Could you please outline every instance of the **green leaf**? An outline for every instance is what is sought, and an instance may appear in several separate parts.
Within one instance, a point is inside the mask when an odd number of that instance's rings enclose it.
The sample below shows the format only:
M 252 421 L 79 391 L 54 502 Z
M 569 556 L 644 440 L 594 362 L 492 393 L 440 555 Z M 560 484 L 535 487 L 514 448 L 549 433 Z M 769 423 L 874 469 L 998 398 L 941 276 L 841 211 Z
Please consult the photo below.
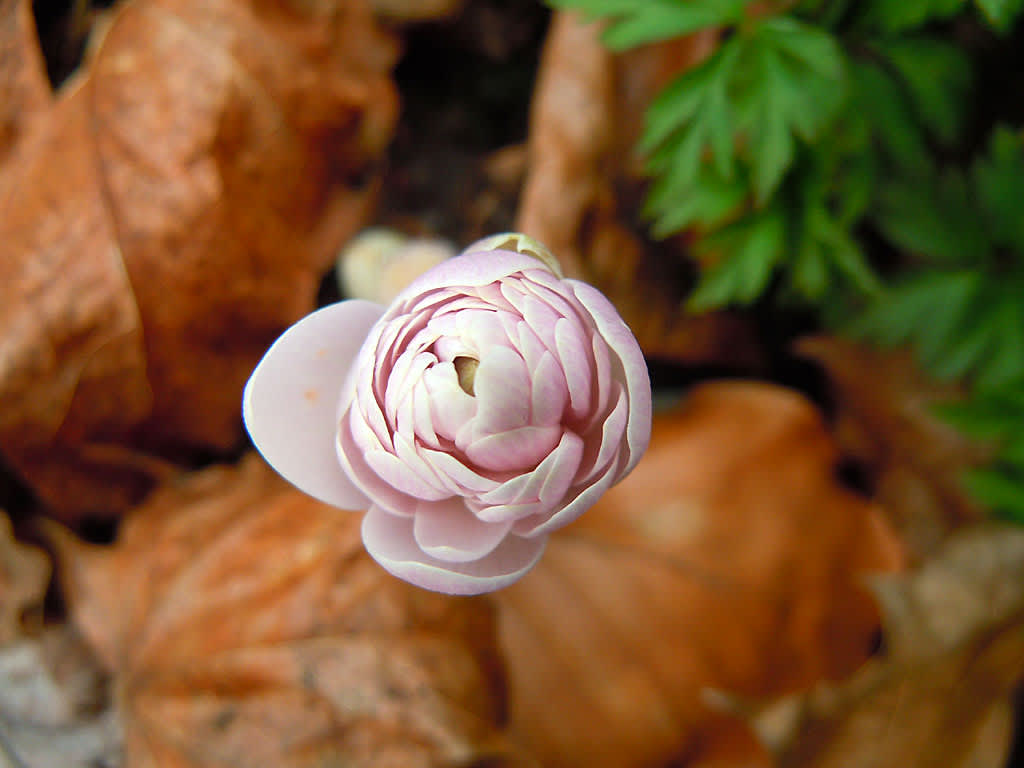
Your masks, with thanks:
M 762 120 L 752 136 L 751 149 L 751 162 L 754 197 L 757 204 L 763 204 L 776 188 L 785 172 L 791 165 L 795 149 L 790 127 L 786 121 L 784 112 L 780 109 L 773 109 L 768 102 L 779 98 L 785 76 L 778 58 L 766 51 L 761 64 L 768 86 L 765 90 L 765 103 L 761 107 Z
M 834 219 L 827 217 L 816 227 L 816 234 L 823 246 L 831 255 L 831 259 L 836 271 L 846 278 L 848 282 L 864 293 L 875 294 L 882 290 L 878 279 L 868 264 L 860 248 L 847 229 Z
M 1008 467 L 997 464 L 989 467 L 969 471 L 964 477 L 964 484 L 970 494 L 998 515 L 1018 523 L 1024 523 L 1024 474 L 1019 467 Z
M 990 338 L 988 346 L 991 353 L 980 361 L 974 374 L 975 383 L 981 388 L 997 388 L 1024 376 L 1024 308 L 1020 301 L 1022 281 L 1009 281 L 1008 286 L 996 282 L 990 289 L 983 311 L 973 320 L 982 328 L 986 329 Z
M 888 161 L 899 169 L 919 172 L 930 167 L 930 154 L 922 131 L 899 84 L 878 63 L 867 61 L 855 61 L 851 69 L 852 94 L 848 108 L 856 112 L 847 116 L 848 120 L 863 120 Z
M 603 36 L 606 45 L 615 50 L 623 50 L 640 45 L 682 36 L 701 29 L 735 24 L 742 20 L 744 7 L 749 0 L 632 0 L 548 0 L 553 7 L 581 10 L 591 19 L 607 19 L 607 26 Z
M 952 171 L 940 176 L 934 170 L 917 175 L 894 175 L 879 187 L 877 205 L 872 215 L 875 224 L 892 243 L 908 251 L 952 264 L 977 262 L 991 254 L 991 243 L 983 221 L 978 214 L 967 178 L 961 173 Z
M 966 0 L 869 0 L 866 14 L 868 21 L 890 32 L 900 32 L 923 25 L 927 22 L 950 17 L 964 6 Z
M 1024 0 L 974 0 L 992 27 L 1003 32 L 1008 31 L 1012 23 L 1024 8 Z
M 932 269 L 921 272 L 894 285 L 851 326 L 850 330 L 885 344 L 912 343 L 924 368 L 938 378 L 967 377 L 976 387 L 986 390 L 1001 388 L 1024 378 L 1024 306 L 1019 297 L 1024 294 L 1024 273 L 1009 273 L 997 276 L 975 269 L 941 271 Z
M 652 234 L 656 237 L 665 237 L 698 223 L 705 228 L 715 228 L 737 215 L 747 199 L 749 186 L 746 178 L 739 174 L 727 179 L 719 175 L 712 166 L 705 164 L 701 167 L 696 183 L 690 185 L 682 176 L 660 175 L 652 183 L 645 205 L 645 214 L 654 217 L 656 212 L 661 212 L 652 228 Z
M 884 41 L 877 46 L 881 53 L 890 63 L 905 85 L 912 107 L 921 123 L 943 143 L 952 143 L 960 134 L 965 113 L 964 106 L 971 79 L 970 63 L 964 51 L 952 43 L 925 37 L 902 37 Z
M 785 223 L 781 212 L 773 208 L 755 213 L 721 229 L 701 241 L 698 248 L 703 254 L 715 254 L 721 261 L 704 275 L 687 305 L 694 311 L 702 311 L 732 303 L 749 304 L 764 291 L 775 268 L 783 256 L 785 241 Z
M 764 207 L 796 159 L 796 136 L 806 141 L 814 140 L 838 112 L 845 97 L 845 59 L 836 41 L 824 31 L 787 17 L 771 17 L 736 33 L 702 64 L 680 76 L 657 97 L 649 109 L 640 149 L 647 156 L 651 172 L 662 179 L 656 187 L 656 198 L 646 207 L 659 234 L 669 234 L 677 221 L 691 221 L 690 214 L 674 213 L 675 199 L 693 195 L 704 164 L 710 162 L 719 178 L 731 180 L 740 162 L 748 171 L 755 206 Z
M 1024 140 L 1020 134 L 1003 127 L 995 129 L 990 143 L 988 155 L 978 160 L 973 167 L 972 174 L 977 197 L 984 212 L 993 239 L 998 243 L 1024 254 L 1024 217 L 1021 210 L 1021 204 L 1024 199 Z
M 1002 439 L 1007 431 L 1007 409 L 998 394 L 993 396 L 980 396 L 976 395 L 965 400 L 940 404 L 934 409 L 937 416 L 964 434 L 987 442 L 991 442 Z

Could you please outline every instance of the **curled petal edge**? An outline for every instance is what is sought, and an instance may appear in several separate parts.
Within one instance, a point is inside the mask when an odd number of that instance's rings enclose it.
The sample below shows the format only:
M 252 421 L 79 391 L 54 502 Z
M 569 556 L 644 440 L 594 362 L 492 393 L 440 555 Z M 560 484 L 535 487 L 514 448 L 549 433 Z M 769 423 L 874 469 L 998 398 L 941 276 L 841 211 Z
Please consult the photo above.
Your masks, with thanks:
M 546 544 L 546 537 L 526 538 L 510 534 L 487 555 L 472 562 L 447 562 L 429 556 L 420 549 L 415 540 L 413 519 L 394 515 L 374 505 L 362 519 L 362 539 L 368 552 L 383 568 L 396 577 L 428 590 L 456 595 L 475 595 L 495 591 L 510 585 L 524 576 L 540 559 Z
M 473 287 L 486 285 L 525 270 L 544 270 L 549 269 L 535 257 L 527 254 L 504 250 L 476 251 L 468 250 L 445 261 L 414 280 L 395 298 L 393 305 L 399 305 L 408 300 L 434 290 L 464 287 Z M 486 254 L 486 258 L 479 257 Z
M 631 471 L 647 449 L 650 439 L 652 423 L 652 395 L 648 369 L 638 342 L 609 300 L 596 289 L 589 285 L 576 280 L 566 279 L 580 303 L 589 314 L 610 349 L 619 359 L 623 367 L 628 404 L 628 418 L 626 428 L 626 441 L 630 455 L 615 482 L 619 481 Z

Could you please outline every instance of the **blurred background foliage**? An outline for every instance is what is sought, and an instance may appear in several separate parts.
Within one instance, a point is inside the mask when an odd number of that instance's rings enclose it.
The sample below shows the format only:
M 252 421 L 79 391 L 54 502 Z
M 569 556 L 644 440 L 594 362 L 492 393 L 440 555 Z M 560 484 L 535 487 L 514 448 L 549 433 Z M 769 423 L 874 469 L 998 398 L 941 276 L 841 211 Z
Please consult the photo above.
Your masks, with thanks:
M 741 0 L 551 0 L 554 7 L 578 10 L 605 23 L 604 42 L 617 51 L 715 28 L 719 44 L 709 56 L 666 86 L 647 110 L 644 133 L 636 148 L 652 180 L 643 210 L 655 238 L 689 232 L 701 276 L 687 303 L 693 311 L 756 303 L 812 309 L 826 325 L 883 345 L 910 344 L 926 371 L 937 378 L 961 380 L 970 393 L 966 400 L 942 409 L 942 415 L 965 433 L 992 442 L 994 459 L 985 467 L 972 470 L 965 480 L 976 498 L 999 514 L 1024 523 L 1024 215 L 1024 154 L 1019 87 L 1012 73 L 1021 47 L 1012 30 L 1024 7 L 1022 0 L 806 0 L 800 3 Z

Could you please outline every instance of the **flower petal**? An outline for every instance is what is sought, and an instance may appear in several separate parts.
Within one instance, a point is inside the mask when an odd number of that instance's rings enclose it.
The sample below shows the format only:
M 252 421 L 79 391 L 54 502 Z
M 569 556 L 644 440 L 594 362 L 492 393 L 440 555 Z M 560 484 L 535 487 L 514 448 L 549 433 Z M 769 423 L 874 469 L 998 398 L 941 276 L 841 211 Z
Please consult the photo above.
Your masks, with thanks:
M 493 523 L 481 521 L 468 508 L 462 498 L 452 498 L 444 501 L 420 504 L 417 508 L 414 520 L 414 536 L 418 545 L 426 554 L 446 562 L 465 562 L 478 560 L 495 549 L 507 535 L 512 525 L 512 521 Z
M 529 426 L 494 434 L 484 435 L 466 446 L 465 453 L 469 460 L 484 470 L 497 471 L 513 471 L 522 470 L 534 466 L 550 453 L 557 444 L 562 433 L 561 426 L 534 427 Z
M 647 448 L 650 438 L 652 415 L 652 403 L 650 381 L 646 364 L 637 341 L 609 300 L 593 287 L 579 281 L 567 279 L 581 305 L 591 316 L 599 332 L 622 365 L 629 405 L 628 423 L 626 429 L 629 458 L 619 478 L 624 477 L 636 464 Z
M 531 409 L 530 377 L 522 357 L 508 346 L 495 346 L 481 351 L 480 361 L 475 376 L 475 395 L 479 404 L 474 424 L 476 433 L 496 433 L 529 426 Z
M 392 513 L 412 517 L 419 500 L 400 491 L 380 477 L 368 464 L 365 457 L 370 451 L 365 450 L 355 435 L 359 433 L 373 435 L 372 430 L 353 413 L 347 411 L 342 415 L 335 445 L 337 460 L 353 483 L 376 505 L 382 506 Z
M 426 589 L 452 594 L 471 595 L 494 591 L 514 583 L 533 567 L 541 557 L 547 537 L 525 538 L 514 535 L 507 535 L 496 548 L 481 559 L 464 563 L 446 562 L 433 557 L 422 551 L 415 540 L 413 519 L 393 515 L 373 505 L 362 521 L 362 537 L 368 553 L 385 569 L 399 578 Z
M 569 398 L 569 392 L 565 374 L 551 353 L 545 350 L 533 370 L 531 380 L 531 422 L 537 426 L 547 426 L 561 423 Z
M 370 501 L 348 478 L 337 461 L 335 450 L 339 398 L 349 370 L 370 330 L 385 311 L 379 304 L 361 300 L 349 300 L 330 305 L 310 314 L 288 329 L 270 348 L 257 366 L 246 385 L 243 397 L 243 419 L 256 447 L 271 466 L 290 482 L 317 499 L 342 508 L 365 509 Z
M 546 519 L 542 516 L 521 519 L 513 527 L 513 534 L 530 537 L 547 534 L 572 522 L 593 506 L 621 475 L 612 468 L 597 479 L 592 485 L 584 487 L 579 493 L 553 515 Z
M 584 450 L 584 441 L 573 433 L 566 431 L 562 436 L 557 447 L 533 471 L 509 480 L 491 492 L 479 495 L 479 502 L 489 505 L 476 510 L 479 517 L 486 521 L 518 520 L 525 516 L 551 510 L 568 492 L 573 478 L 577 473 Z
M 567 382 L 571 413 L 578 419 L 585 419 L 591 409 L 592 387 L 592 362 L 588 354 L 590 347 L 589 338 L 584 339 L 582 330 L 579 325 L 567 319 L 562 318 L 558 320 L 554 326 L 558 357 Z
M 469 287 L 485 286 L 526 269 L 537 269 L 538 263 L 534 256 L 503 250 L 495 250 L 486 252 L 476 252 L 466 251 L 441 263 L 414 280 L 395 300 L 396 304 L 414 299 L 430 291 L 464 286 Z

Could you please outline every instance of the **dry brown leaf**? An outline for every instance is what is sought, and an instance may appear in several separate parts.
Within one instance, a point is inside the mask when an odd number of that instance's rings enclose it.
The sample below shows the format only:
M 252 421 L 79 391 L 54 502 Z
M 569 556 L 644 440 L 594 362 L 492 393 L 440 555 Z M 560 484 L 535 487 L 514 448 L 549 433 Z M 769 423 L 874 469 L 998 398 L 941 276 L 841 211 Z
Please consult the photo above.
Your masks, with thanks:
M 466 0 L 371 0 L 371 4 L 375 12 L 390 23 L 413 23 L 436 20 L 451 16 L 459 12 Z
M 575 13 L 555 13 L 543 52 L 531 111 L 527 173 L 515 227 L 545 243 L 562 261 L 567 274 L 593 282 L 611 298 L 633 330 L 647 354 L 692 363 L 720 363 L 750 368 L 760 362 L 759 352 L 750 329 L 735 315 L 726 312 L 695 316 L 685 312 L 680 300 L 691 287 L 677 243 L 658 246 L 646 242 L 631 229 L 641 196 L 640 170 L 633 147 L 641 132 L 643 112 L 656 94 L 677 74 L 704 58 L 714 47 L 717 33 L 708 31 L 614 55 L 601 43 L 599 25 L 582 22 Z
M 462 765 L 489 757 L 497 765 L 518 764 L 497 730 L 504 706 L 501 660 L 496 651 L 492 608 L 486 601 L 454 598 L 418 590 L 386 574 L 363 552 L 359 516 L 323 505 L 288 486 L 254 456 L 235 469 L 213 468 L 154 494 L 146 504 L 125 518 L 117 545 L 106 549 L 80 544 L 65 533 L 56 536 L 72 617 L 113 674 L 125 732 L 126 767 L 159 765 L 163 768 L 222 765 L 284 768 L 327 765 L 416 766 Z
M 1024 529 L 996 526 L 967 530 L 953 536 L 937 557 L 910 576 L 881 578 L 878 592 L 883 609 L 887 648 L 891 649 L 891 661 L 868 666 L 839 691 L 825 691 L 812 699 L 812 714 L 783 763 L 789 768 L 828 768 L 853 765 L 868 768 L 1000 768 L 1006 764 L 1013 731 L 1012 695 L 1024 679 Z
M 19 543 L 14 537 L 10 522 L 6 514 L 0 509 L 0 646 L 10 643 L 22 634 L 21 618 L 27 607 L 41 607 L 50 577 L 50 563 L 46 555 L 39 549 Z
M 0 768 L 21 768 L 25 766 L 72 768 L 93 768 L 118 765 L 120 753 L 119 724 L 105 697 L 104 678 L 94 658 L 85 647 L 80 637 L 66 624 L 47 628 L 43 633 L 0 649 Z M 11 752 L 22 762 L 11 762 Z
M 50 106 L 51 96 L 44 63 L 36 42 L 32 5 L 29 0 L 0 0 L 0 164 L 37 117 Z
M 313 307 L 317 286 L 342 241 L 366 220 L 376 185 L 364 179 L 391 137 L 397 98 L 388 74 L 396 56 L 394 41 L 379 30 L 363 0 L 271 4 L 236 0 L 139 0 L 118 6 L 83 68 L 11 151 L 0 181 L 0 449 L 43 501 L 66 516 L 124 509 L 178 461 L 200 452 L 225 451 L 240 441 L 239 401 L 244 380 L 276 334 Z
M 983 512 L 961 486 L 960 479 L 965 469 L 985 459 L 985 449 L 936 417 L 932 408 L 961 394 L 953 385 L 937 383 L 924 375 L 907 350 L 879 350 L 838 338 L 818 337 L 802 339 L 795 347 L 798 353 L 823 365 L 830 379 L 837 412 L 835 430 L 842 450 L 867 469 L 875 494 L 902 534 L 912 557 L 922 561 L 931 555 L 954 528 L 983 518 Z
M 734 742 L 739 724 L 723 729 L 722 713 L 709 710 L 707 688 L 762 699 L 847 675 L 868 657 L 878 626 L 877 609 L 862 583 L 865 572 L 899 569 L 903 550 L 876 507 L 839 486 L 834 473 L 838 452 L 814 407 L 796 393 L 766 384 L 732 382 L 699 386 L 677 411 L 656 417 L 650 450 L 635 471 L 575 524 L 551 539 L 543 560 L 521 583 L 496 594 L 509 674 L 512 724 L 530 750 L 549 768 L 577 765 L 628 766 L 660 765 L 670 758 L 714 754 L 713 733 L 723 731 Z

